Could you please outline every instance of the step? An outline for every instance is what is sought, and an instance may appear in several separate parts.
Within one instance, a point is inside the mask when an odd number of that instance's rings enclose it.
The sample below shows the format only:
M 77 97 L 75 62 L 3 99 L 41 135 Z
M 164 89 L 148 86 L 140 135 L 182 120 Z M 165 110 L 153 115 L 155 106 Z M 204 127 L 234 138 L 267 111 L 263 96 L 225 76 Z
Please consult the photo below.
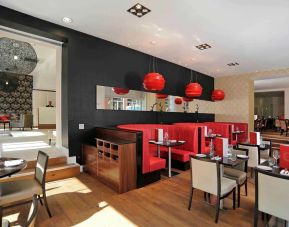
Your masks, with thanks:
M 63 164 L 59 165 L 55 165 L 48 167 L 46 174 L 46 182 L 58 180 L 77 176 L 80 174 L 80 165 L 78 164 Z M 16 174 L 15 174 L 10 177 L 0 178 L 0 183 L 5 182 L 9 182 L 17 180 L 32 179 L 34 178 L 34 169 L 26 169 Z
M 67 163 L 67 158 L 66 156 L 63 156 L 59 157 L 49 158 L 48 163 L 48 167 L 58 165 L 63 165 Z M 25 170 L 28 169 L 34 169 L 36 165 L 37 160 L 32 160 L 27 162 L 27 168 L 26 166 Z

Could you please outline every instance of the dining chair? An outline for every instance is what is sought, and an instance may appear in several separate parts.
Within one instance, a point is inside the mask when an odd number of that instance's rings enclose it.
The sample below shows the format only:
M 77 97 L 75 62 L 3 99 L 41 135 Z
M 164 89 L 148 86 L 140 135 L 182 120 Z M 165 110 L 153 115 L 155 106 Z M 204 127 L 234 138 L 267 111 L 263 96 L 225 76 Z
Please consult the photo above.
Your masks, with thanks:
M 288 132 L 288 128 L 287 124 L 285 120 L 280 120 L 281 130 L 280 136 L 281 134 L 282 136 L 284 132 L 287 137 Z
M 255 168 L 255 203 L 254 222 L 254 226 L 257 227 L 258 225 L 258 220 L 259 212 L 265 213 L 287 221 L 289 220 L 289 214 L 288 210 L 289 206 L 289 199 L 288 195 L 289 187 L 289 177 L 262 170 Z
M 266 161 L 265 159 L 261 159 L 260 152 L 260 146 L 258 145 L 249 144 L 245 143 L 238 143 L 237 146 L 237 148 L 247 149 L 248 151 L 248 155 L 249 159 L 248 160 L 248 167 L 251 168 L 251 176 L 253 176 L 253 169 L 257 166 Z
M 260 159 L 263 160 L 268 160 L 270 156 L 271 158 L 272 156 L 272 140 L 266 139 L 264 141 L 263 139 L 263 144 L 268 145 L 269 145 L 269 148 L 265 150 L 260 150 Z
M 49 156 L 45 153 L 41 151 L 38 152 L 36 167 L 35 166 L 35 172 L 34 179 L 21 180 L 17 180 L 10 182 L 4 182 L 0 184 L 0 219 L 2 219 L 3 209 L 4 209 L 25 203 L 30 199 L 36 194 L 42 206 L 43 205 L 42 200 L 43 199 L 49 217 L 52 217 L 47 201 L 46 195 L 45 184 L 45 179 Z
M 35 225 L 36 218 L 37 214 L 38 204 L 38 199 L 37 195 L 33 195 L 32 203 L 30 209 L 27 220 L 26 226 L 29 227 L 34 227 Z
M 190 156 L 191 174 L 191 183 L 190 185 L 191 191 L 189 199 L 189 203 L 188 210 L 190 210 L 192 203 L 193 193 L 194 189 L 198 189 L 210 194 L 215 195 L 217 198 L 215 221 L 217 224 L 219 216 L 220 204 L 221 200 L 233 193 L 233 209 L 235 209 L 236 187 L 236 181 L 223 177 L 223 165 L 221 165 L 219 161 L 214 161 L 202 159 L 192 156 Z
M 247 178 L 248 161 L 246 161 L 241 164 L 231 168 L 229 167 L 224 167 L 224 177 L 231 179 L 236 181 L 238 192 L 238 199 L 237 197 L 238 203 L 238 207 L 240 207 L 240 204 L 241 188 L 244 184 L 245 188 L 245 193 L 246 197 L 248 195 Z M 236 148 L 234 150 L 233 148 L 232 154 L 240 155 L 244 155 L 248 156 L 248 149 Z
M 277 131 L 279 131 L 281 126 L 280 121 L 279 119 L 275 119 L 275 127 Z

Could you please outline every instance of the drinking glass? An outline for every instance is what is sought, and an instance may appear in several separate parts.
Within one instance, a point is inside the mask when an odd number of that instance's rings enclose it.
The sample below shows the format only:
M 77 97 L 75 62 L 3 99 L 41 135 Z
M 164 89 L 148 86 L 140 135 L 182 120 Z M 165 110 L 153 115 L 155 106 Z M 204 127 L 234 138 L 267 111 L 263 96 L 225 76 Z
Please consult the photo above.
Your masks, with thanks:
M 278 160 L 280 157 L 279 151 L 275 150 L 273 152 L 273 157 L 275 160 L 275 166 L 278 166 Z
M 208 136 L 211 136 L 212 132 L 212 129 L 209 129 L 208 132 Z
M 273 167 L 275 163 L 275 162 L 274 158 L 270 157 L 269 156 L 268 163 L 270 167 Z
M 233 145 L 228 145 L 228 157 L 231 157 L 233 152 Z
M 237 126 L 236 129 L 237 133 L 239 130 L 239 128 Z
M 230 159 L 234 162 L 235 161 L 237 160 L 237 155 L 236 154 L 232 154 Z

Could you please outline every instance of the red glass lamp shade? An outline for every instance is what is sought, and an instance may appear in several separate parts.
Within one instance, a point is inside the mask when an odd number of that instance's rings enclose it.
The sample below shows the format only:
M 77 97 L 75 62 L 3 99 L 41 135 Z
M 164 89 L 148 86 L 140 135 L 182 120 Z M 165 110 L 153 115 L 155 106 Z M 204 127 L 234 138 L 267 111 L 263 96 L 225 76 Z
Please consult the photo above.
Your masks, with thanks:
M 194 100 L 193 98 L 184 97 L 182 98 L 184 102 L 190 102 Z
M 202 86 L 198 83 L 189 83 L 186 87 L 185 93 L 187 97 L 198 97 L 202 95 L 202 90 L 203 90 Z
M 223 90 L 213 90 L 212 95 L 212 100 L 215 101 L 220 101 L 224 99 L 225 98 L 225 94 Z
M 113 87 L 112 89 L 114 93 L 118 94 L 119 95 L 124 95 L 129 93 L 129 89 L 120 88 L 116 87 Z
M 178 105 L 182 104 L 182 99 L 180 98 L 175 98 L 175 104 Z
M 143 83 L 143 85 L 146 90 L 155 91 L 161 91 L 165 86 L 165 80 L 164 78 L 161 74 L 153 72 L 154 73 L 149 73 L 145 75 Z
M 156 94 L 156 98 L 159 99 L 165 99 L 169 96 L 166 94 Z

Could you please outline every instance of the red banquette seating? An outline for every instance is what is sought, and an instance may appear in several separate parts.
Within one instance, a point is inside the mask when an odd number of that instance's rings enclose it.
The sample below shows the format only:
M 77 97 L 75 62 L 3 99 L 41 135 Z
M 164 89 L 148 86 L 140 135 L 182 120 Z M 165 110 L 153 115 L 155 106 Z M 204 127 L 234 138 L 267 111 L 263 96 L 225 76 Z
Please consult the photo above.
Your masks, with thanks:
M 166 167 L 166 160 L 162 158 L 157 158 L 157 149 L 156 145 L 149 144 L 149 140 L 156 140 L 156 129 L 163 129 L 165 134 L 167 131 L 170 139 L 187 141 L 184 145 L 176 147 L 172 149 L 172 160 L 176 160 L 182 162 L 189 162 L 189 155 L 198 153 L 198 128 L 194 126 L 187 127 L 176 125 L 154 124 L 127 124 L 125 125 L 119 125 L 116 127 L 123 129 L 127 129 L 131 130 L 142 131 L 143 135 L 142 141 L 143 143 L 143 151 L 142 169 L 143 173 L 152 172 Z M 161 147 L 161 153 L 162 157 L 167 155 L 167 150 L 165 147 Z

